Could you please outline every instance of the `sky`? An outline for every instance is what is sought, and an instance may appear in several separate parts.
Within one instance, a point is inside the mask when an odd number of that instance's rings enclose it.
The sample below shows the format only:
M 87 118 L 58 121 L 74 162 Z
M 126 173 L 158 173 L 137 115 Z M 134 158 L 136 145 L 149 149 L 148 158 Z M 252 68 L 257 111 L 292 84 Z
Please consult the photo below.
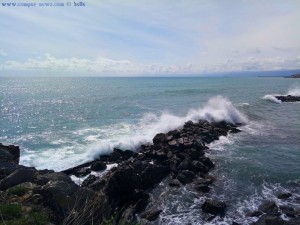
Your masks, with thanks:
M 1 0 L 0 9 L 0 75 L 23 74 L 29 75 L 132 76 L 155 75 L 181 75 L 219 73 L 250 71 L 289 70 L 300 69 L 300 0 L 295 0 L 118 0 L 90 0 L 76 1 L 80 6 L 75 6 L 73 1 L 69 2 L 62 0 L 31 0 L 27 1 L 17 0 Z M 3 6 L 10 1 L 17 3 L 36 3 L 36 6 Z M 39 6 L 39 3 L 64 3 L 64 6 Z

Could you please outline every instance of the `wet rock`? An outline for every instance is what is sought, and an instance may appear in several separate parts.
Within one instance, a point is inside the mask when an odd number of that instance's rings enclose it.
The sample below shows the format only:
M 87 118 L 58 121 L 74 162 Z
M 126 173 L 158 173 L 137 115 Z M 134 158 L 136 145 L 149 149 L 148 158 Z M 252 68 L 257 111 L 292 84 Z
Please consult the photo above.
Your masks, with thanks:
M 195 175 L 192 171 L 186 170 L 182 170 L 184 171 L 180 171 L 177 176 L 177 179 L 183 184 L 191 183 L 195 177 Z
M 271 201 L 267 201 L 263 203 L 258 207 L 258 210 L 263 212 L 266 213 L 276 213 L 278 212 L 278 208 L 276 204 L 274 203 L 276 202 Z
M 116 162 L 121 159 L 123 152 L 121 149 L 114 148 L 113 151 L 110 156 L 109 159 L 111 162 Z
M 159 216 L 162 211 L 162 210 L 157 209 L 153 209 L 151 210 L 150 210 L 146 212 L 141 215 L 141 218 L 151 221 L 155 221 Z
M 197 191 L 201 193 L 206 193 L 210 191 L 210 190 L 209 186 L 208 186 L 204 184 L 196 184 L 194 187 L 196 191 Z
M 105 170 L 107 168 L 106 163 L 105 163 L 101 161 L 98 161 L 94 162 L 91 166 L 91 170 L 94 171 L 98 171 Z
M 252 224 L 253 225 L 284 225 L 285 223 L 279 216 L 275 216 L 266 214 L 262 216 L 261 216 L 258 221 Z
M 237 133 L 241 132 L 241 130 L 235 127 L 234 127 L 230 129 L 230 133 Z
M 167 135 L 163 133 L 160 133 L 156 135 L 153 139 L 153 143 L 154 145 L 163 144 L 167 143 Z
M 296 213 L 293 207 L 285 206 L 281 206 L 279 207 L 281 211 L 281 212 L 287 216 L 288 217 L 296 217 L 295 213 Z
M 0 190 L 5 190 L 16 185 L 26 182 L 31 182 L 34 178 L 36 170 L 33 168 L 28 168 L 22 167 L 15 170 L 15 171 L 0 181 Z
M 291 197 L 293 195 L 290 193 L 282 192 L 284 193 L 280 193 L 277 195 L 278 199 L 287 199 Z
M 77 176 L 78 177 L 83 177 L 91 173 L 91 169 L 87 167 L 83 167 L 85 168 L 80 168 L 76 170 L 73 171 L 73 175 Z
M 169 182 L 169 186 L 172 187 L 180 187 L 181 185 L 179 181 L 180 180 L 174 179 L 173 179 Z
M 300 96 L 294 96 L 289 95 L 285 96 L 276 96 L 274 97 L 283 102 L 293 102 L 300 101 Z
M 251 212 L 250 212 L 245 215 L 248 217 L 258 217 L 262 215 L 264 213 L 261 211 L 257 211 L 259 210 Z
M 215 215 L 219 215 L 223 216 L 225 212 L 226 207 L 226 203 L 225 203 L 221 201 L 209 199 L 205 201 L 201 208 L 204 212 L 209 213 Z

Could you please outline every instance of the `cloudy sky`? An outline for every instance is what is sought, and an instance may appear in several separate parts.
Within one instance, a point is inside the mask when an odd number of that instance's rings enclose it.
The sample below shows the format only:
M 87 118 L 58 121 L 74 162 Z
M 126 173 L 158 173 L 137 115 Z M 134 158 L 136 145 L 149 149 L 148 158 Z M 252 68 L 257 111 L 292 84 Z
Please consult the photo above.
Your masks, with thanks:
M 252 71 L 294 69 L 300 69 L 300 0 L 153 0 L 92 0 L 82 1 L 86 6 L 67 6 L 67 1 L 49 0 L 53 3 L 64 3 L 65 6 L 40 7 L 6 6 L 0 5 L 0 75 L 11 74 L 53 75 L 57 74 L 74 75 L 94 75 L 105 76 L 116 75 L 121 76 L 126 75 L 201 74 L 238 71 Z M 37 1 L 31 0 L 26 2 L 40 3 L 47 2 L 43 0 Z M 22 3 L 22 0 L 14 0 L 14 2 Z

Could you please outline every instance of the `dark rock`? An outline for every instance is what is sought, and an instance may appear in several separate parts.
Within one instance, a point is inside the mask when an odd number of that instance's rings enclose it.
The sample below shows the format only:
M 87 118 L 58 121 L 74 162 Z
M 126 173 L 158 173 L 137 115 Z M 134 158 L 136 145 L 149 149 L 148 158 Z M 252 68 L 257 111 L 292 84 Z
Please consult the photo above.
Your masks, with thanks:
M 195 183 L 196 185 L 201 184 L 203 184 L 208 185 L 213 183 L 215 179 L 215 178 L 211 176 L 206 176 L 208 177 L 202 178 L 197 179 Z
M 167 135 L 163 133 L 160 133 L 156 135 L 153 139 L 153 144 L 155 145 L 159 144 L 163 144 L 167 143 Z
M 288 221 L 285 221 L 284 225 L 299 225 L 300 223 L 300 217 L 296 217 L 298 218 L 292 218 Z
M 18 165 L 13 162 L 9 161 L 0 161 L 0 180 L 2 179 L 14 171 L 18 168 L 23 167 Z
M 183 170 L 179 172 L 177 176 L 177 179 L 183 184 L 191 183 L 195 177 L 195 174 L 191 171 L 187 170 Z
M 266 214 L 264 215 L 262 215 L 257 222 L 253 223 L 253 225 L 284 225 L 285 223 L 279 216 L 275 216 Z
M 197 172 L 207 173 L 209 169 L 208 168 L 208 167 L 201 162 L 199 161 L 194 161 L 192 162 L 193 170 Z
M 289 95 L 285 96 L 275 96 L 277 99 L 283 102 L 293 102 L 300 101 L 300 96 L 294 96 Z
M 91 166 L 91 170 L 94 171 L 98 171 L 105 170 L 107 168 L 106 163 L 105 163 L 101 161 L 98 161 L 94 162 Z
M 169 186 L 172 187 L 180 187 L 181 186 L 180 182 L 176 179 L 173 179 L 169 182 Z
M 130 150 L 127 150 L 123 151 L 122 155 L 122 159 L 125 160 L 126 160 L 134 156 L 136 154 L 132 151 Z
M 67 175 L 63 173 L 50 171 L 38 171 L 36 172 L 36 176 L 33 182 L 39 185 L 44 185 L 50 181 L 61 181 L 72 184 L 73 183 L 74 183 L 71 178 Z
M 150 210 L 146 212 L 141 215 L 141 218 L 143 218 L 150 221 L 155 221 L 159 216 L 162 211 L 163 210 L 153 209 L 151 210 Z
M 296 213 L 293 207 L 285 206 L 281 206 L 279 207 L 281 211 L 281 212 L 287 216 L 288 217 L 296 217 L 295 213 Z
M 78 177 L 82 177 L 87 175 L 91 173 L 91 169 L 87 167 L 83 168 L 80 168 L 76 170 L 73 171 L 73 174 Z
M 215 215 L 219 215 L 223 216 L 225 212 L 226 204 L 223 202 L 216 200 L 209 199 L 205 201 L 201 208 L 204 212 L 209 213 Z
M 205 193 L 206 193 L 210 191 L 210 189 L 207 185 L 203 184 L 197 184 L 194 186 L 195 190 L 197 190 L 198 192 Z
M 16 146 L 12 145 L 6 146 L 0 143 L 0 161 L 10 161 L 16 163 L 14 164 L 19 164 L 20 155 L 20 151 L 19 146 Z
M 200 160 L 201 162 L 209 168 L 214 168 L 215 167 L 214 163 L 209 159 L 211 158 L 206 157 L 202 157 Z
M 278 212 L 278 208 L 276 204 L 274 203 L 276 202 L 271 201 L 267 201 L 263 203 L 258 207 L 258 210 L 263 212 L 266 213 L 276 213 Z
M 282 192 L 284 193 L 280 193 L 277 195 L 278 199 L 287 199 L 291 197 L 293 195 L 290 193 Z
M 93 184 L 97 179 L 98 178 L 94 175 L 90 175 L 82 182 L 81 186 L 84 187 L 89 187 L 89 185 Z
M 246 214 L 246 216 L 251 217 L 258 217 L 262 215 L 264 213 L 262 212 L 257 210 L 257 211 L 250 212 Z
M 0 181 L 0 190 L 5 190 L 16 185 L 26 182 L 30 182 L 34 179 L 35 173 L 36 170 L 33 168 L 28 168 L 22 167 L 15 170 L 15 171 Z
M 120 159 L 121 159 L 123 152 L 121 149 L 114 148 L 113 151 L 110 156 L 109 159 L 111 162 L 115 162 L 119 160 Z
M 240 225 L 240 224 L 236 222 L 232 222 L 232 225 Z
M 230 129 L 230 133 L 237 133 L 241 132 L 241 130 L 237 128 L 234 127 Z

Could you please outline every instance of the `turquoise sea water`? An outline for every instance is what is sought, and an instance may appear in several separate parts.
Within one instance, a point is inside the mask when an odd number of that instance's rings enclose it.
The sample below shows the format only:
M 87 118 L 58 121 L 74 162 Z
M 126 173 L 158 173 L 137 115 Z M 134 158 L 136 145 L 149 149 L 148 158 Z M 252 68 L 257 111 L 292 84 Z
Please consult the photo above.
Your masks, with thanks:
M 231 204 L 226 218 L 221 221 L 212 221 L 211 224 L 229 224 L 233 220 L 246 224 L 250 223 L 251 219 L 244 217 L 247 209 L 256 207 L 264 199 L 276 199 L 275 195 L 279 191 L 287 190 L 299 193 L 300 179 L 300 103 L 280 103 L 273 98 L 275 93 L 284 95 L 290 93 L 300 96 L 300 81 L 296 79 L 253 77 L 242 78 L 0 78 L 0 143 L 20 145 L 21 151 L 21 164 L 42 168 L 53 169 L 58 171 L 92 159 L 96 156 L 110 151 L 115 146 L 133 149 L 142 143 L 151 141 L 155 134 L 179 127 L 187 120 L 196 118 L 243 120 L 247 122 L 241 133 L 224 137 L 210 145 L 209 155 L 213 158 L 218 167 L 213 172 L 217 179 L 209 196 L 218 196 Z M 188 186 L 178 192 L 169 191 L 163 183 L 153 191 L 153 197 L 161 196 L 153 203 L 165 208 L 157 224 L 204 224 L 199 205 L 203 199 L 195 194 Z M 298 204 L 291 200 L 291 204 Z

